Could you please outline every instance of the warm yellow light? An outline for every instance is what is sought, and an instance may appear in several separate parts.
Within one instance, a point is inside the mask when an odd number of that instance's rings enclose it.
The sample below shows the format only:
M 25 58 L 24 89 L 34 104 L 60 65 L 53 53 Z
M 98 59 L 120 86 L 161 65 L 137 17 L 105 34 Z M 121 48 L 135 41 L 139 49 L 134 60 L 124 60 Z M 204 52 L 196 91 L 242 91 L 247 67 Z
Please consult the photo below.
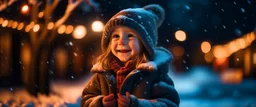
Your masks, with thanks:
M 34 28 L 35 23 L 33 20 L 32 22 L 30 22 L 31 29 L 33 26 Z
M 29 32 L 31 29 L 31 25 L 27 25 L 25 28 L 25 32 Z
M 95 32 L 101 32 L 103 30 L 103 26 L 104 26 L 102 22 L 100 21 L 94 21 L 92 24 L 92 30 Z
M 48 22 L 47 29 L 50 30 L 54 27 L 54 23 L 53 22 L 50 22 L 49 24 Z
M 27 5 L 23 5 L 21 11 L 21 13 L 25 14 L 28 13 L 29 9 L 29 6 Z
M 55 51 L 55 61 L 56 67 L 58 72 L 55 73 L 59 76 L 61 76 L 65 75 L 66 69 L 67 69 L 68 59 L 68 55 L 67 50 L 66 50 L 62 48 L 57 48 Z
M 253 64 L 255 64 L 256 66 L 256 53 L 254 53 L 253 56 Z
M 4 19 L 2 18 L 0 18 L 0 24 L 2 24 Z
M 41 18 L 44 16 L 44 12 L 39 12 L 38 17 Z
M 21 49 L 22 47 L 21 52 L 21 58 L 22 64 L 28 65 L 30 63 L 31 57 L 31 47 L 28 46 L 30 45 L 25 44 L 27 45 L 22 46 Z
M 20 23 L 19 24 L 17 28 L 19 30 L 20 30 L 24 27 L 24 23 L 22 22 Z
M 244 39 L 240 38 L 236 40 L 237 44 L 238 44 L 240 49 L 243 49 L 247 47 L 245 42 Z
M 180 31 L 176 31 L 175 36 L 175 38 L 179 41 L 185 41 L 186 39 L 186 33 L 184 31 L 178 30 Z
M 239 50 L 239 47 L 236 41 L 230 41 L 232 42 L 228 43 L 227 47 L 229 51 L 230 55 L 231 54 Z
M 17 28 L 18 24 L 18 22 L 14 21 L 16 22 L 13 22 L 12 28 L 14 29 Z
M 33 28 L 34 33 L 35 32 L 39 31 L 40 27 L 39 23 L 38 25 L 37 23 Z
M 71 34 L 72 33 L 74 29 L 72 25 L 68 25 L 65 32 L 67 34 Z
M 221 79 L 223 83 L 234 84 L 240 84 L 242 82 L 243 78 L 243 73 L 242 69 L 229 69 L 224 71 L 223 71 L 220 76 Z
M 218 45 L 214 47 L 213 48 L 213 53 L 214 57 L 219 58 L 225 58 L 229 56 L 226 50 L 223 46 Z
M 9 20 L 7 27 L 11 27 L 13 23 L 13 20 Z
M 6 27 L 8 24 L 8 20 L 4 20 L 2 24 L 2 27 Z
M 175 46 L 172 48 L 172 52 L 174 56 L 175 57 L 180 57 L 184 55 L 184 48 L 180 46 Z
M 251 32 L 250 35 L 251 40 L 254 41 L 256 37 L 255 36 L 255 32 Z
M 86 35 L 87 31 L 85 27 L 81 25 L 78 26 L 74 29 L 73 36 L 75 39 L 80 39 L 84 37 Z
M 66 28 L 66 26 L 65 25 L 61 25 L 58 29 L 58 31 L 56 31 L 60 34 L 63 34 L 65 32 Z
M 204 57 L 207 63 L 208 61 L 208 63 L 212 62 L 213 58 L 214 58 L 212 52 L 209 52 L 205 54 Z
M 205 41 L 203 43 L 202 41 L 201 48 L 202 52 L 207 53 L 211 50 L 211 46 L 209 42 Z

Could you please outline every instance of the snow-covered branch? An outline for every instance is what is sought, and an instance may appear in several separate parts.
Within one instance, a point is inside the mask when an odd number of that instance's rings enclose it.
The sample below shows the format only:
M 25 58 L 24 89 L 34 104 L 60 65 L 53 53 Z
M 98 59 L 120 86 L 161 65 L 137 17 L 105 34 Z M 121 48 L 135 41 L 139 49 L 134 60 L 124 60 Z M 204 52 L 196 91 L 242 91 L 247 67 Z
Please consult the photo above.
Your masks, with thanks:
M 56 28 L 60 26 L 62 24 L 67 20 L 71 13 L 83 0 L 77 0 L 73 3 L 72 4 L 72 0 L 69 0 L 67 7 L 65 11 L 65 14 L 58 20 L 56 22 L 54 27 Z

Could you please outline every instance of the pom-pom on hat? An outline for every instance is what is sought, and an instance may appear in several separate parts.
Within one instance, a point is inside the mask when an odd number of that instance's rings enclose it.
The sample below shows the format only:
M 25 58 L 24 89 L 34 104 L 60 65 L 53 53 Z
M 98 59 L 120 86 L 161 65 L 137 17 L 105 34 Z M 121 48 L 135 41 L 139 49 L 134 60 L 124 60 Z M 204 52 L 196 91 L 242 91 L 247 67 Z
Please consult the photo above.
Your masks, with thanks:
M 151 5 L 144 6 L 143 8 L 131 8 L 122 10 L 113 16 L 106 24 L 104 28 L 102 37 L 101 46 L 103 52 L 106 52 L 108 45 L 110 41 L 111 34 L 114 29 L 119 26 L 125 26 L 134 30 L 138 33 L 139 37 L 138 37 L 141 41 L 146 51 L 146 55 L 148 59 L 148 60 L 152 60 L 152 59 L 154 55 L 154 48 L 156 47 L 158 39 L 158 27 L 160 27 L 165 17 L 165 12 L 163 8 L 159 5 L 155 4 L 151 4 Z

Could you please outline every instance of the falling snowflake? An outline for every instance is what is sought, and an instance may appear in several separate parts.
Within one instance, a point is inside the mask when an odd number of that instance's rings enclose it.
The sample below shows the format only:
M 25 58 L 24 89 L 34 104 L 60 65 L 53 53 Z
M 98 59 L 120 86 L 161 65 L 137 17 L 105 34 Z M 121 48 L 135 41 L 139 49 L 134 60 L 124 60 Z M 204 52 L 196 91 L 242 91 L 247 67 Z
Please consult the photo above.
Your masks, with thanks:
M 166 41 L 167 42 L 169 43 L 169 40 L 167 38 Z
M 140 20 L 142 18 L 139 14 L 138 17 Z
M 185 4 L 185 9 L 190 10 L 191 9 L 190 6 L 186 5 Z
M 186 67 L 187 71 L 189 68 L 190 67 Z
M 226 29 L 226 27 L 227 26 L 223 25 L 223 28 Z
M 70 40 L 69 45 L 72 46 L 73 46 L 73 44 Z
M 245 13 L 245 9 L 243 8 L 241 8 L 241 10 L 244 14 Z
M 74 52 L 74 56 L 77 56 L 77 53 Z

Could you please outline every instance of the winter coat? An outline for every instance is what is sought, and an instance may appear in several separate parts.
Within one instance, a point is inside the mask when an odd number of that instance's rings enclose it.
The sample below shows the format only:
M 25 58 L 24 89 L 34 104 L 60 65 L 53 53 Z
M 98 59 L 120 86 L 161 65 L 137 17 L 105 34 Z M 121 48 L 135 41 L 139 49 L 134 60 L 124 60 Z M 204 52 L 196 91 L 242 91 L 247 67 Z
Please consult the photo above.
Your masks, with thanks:
M 131 102 L 131 107 L 175 107 L 179 106 L 179 102 L 180 102 L 178 94 L 174 87 L 173 81 L 167 74 L 169 70 L 169 65 L 172 58 L 171 54 L 166 49 L 162 48 L 157 48 L 155 54 L 154 61 L 157 68 L 151 69 L 136 69 L 130 72 L 126 77 L 120 89 L 120 94 L 124 95 L 127 91 L 132 95 L 130 96 Z M 115 76 L 109 71 L 104 72 L 99 72 L 94 74 L 84 89 L 82 94 L 81 107 L 103 107 L 102 101 L 103 97 L 116 92 Z

